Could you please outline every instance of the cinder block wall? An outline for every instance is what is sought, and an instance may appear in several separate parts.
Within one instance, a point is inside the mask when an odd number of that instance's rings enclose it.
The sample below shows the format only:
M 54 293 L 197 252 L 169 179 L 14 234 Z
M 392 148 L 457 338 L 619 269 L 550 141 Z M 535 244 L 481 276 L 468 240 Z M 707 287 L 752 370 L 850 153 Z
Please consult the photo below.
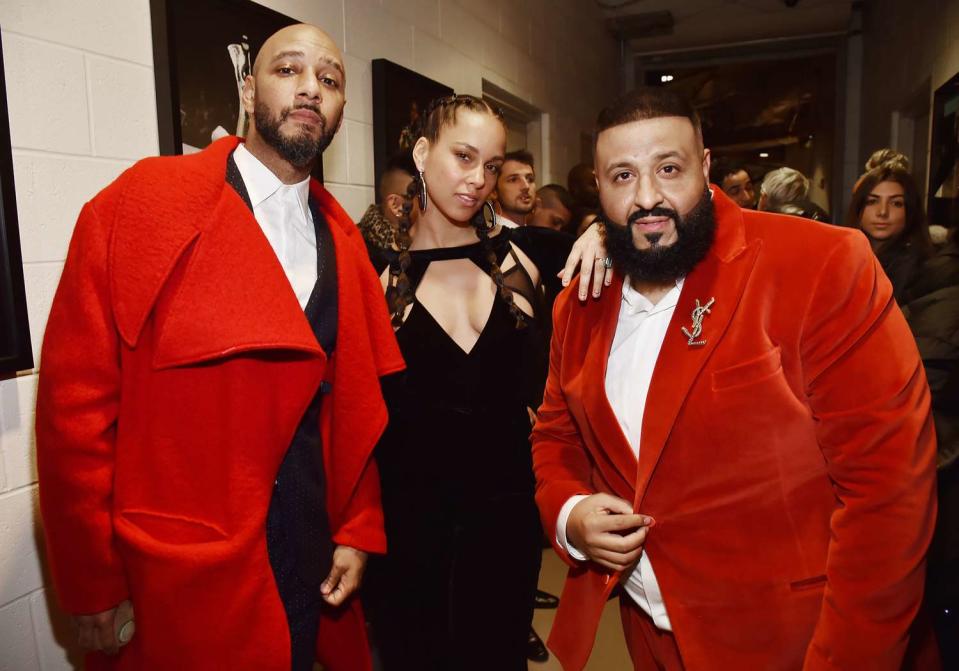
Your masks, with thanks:
M 158 153 L 149 0 L 2 0 L 0 13 L 18 207 L 31 332 L 39 367 L 39 347 L 75 220 L 82 204 L 137 159 Z M 569 0 L 267 0 L 262 4 L 327 30 L 344 50 L 349 80 L 344 126 L 323 158 L 328 187 L 356 219 L 373 199 L 371 58 L 385 57 L 466 93 L 481 94 L 484 78 L 550 114 L 551 176 L 559 181 L 579 158 L 580 132 L 588 131 L 598 109 L 617 91 L 620 69 L 616 45 L 603 31 L 600 14 L 593 3 Z M 41 525 L 38 513 L 33 430 L 36 370 L 0 382 L 0 671 L 72 669 L 78 663 L 68 623 L 58 609 L 44 570 Z

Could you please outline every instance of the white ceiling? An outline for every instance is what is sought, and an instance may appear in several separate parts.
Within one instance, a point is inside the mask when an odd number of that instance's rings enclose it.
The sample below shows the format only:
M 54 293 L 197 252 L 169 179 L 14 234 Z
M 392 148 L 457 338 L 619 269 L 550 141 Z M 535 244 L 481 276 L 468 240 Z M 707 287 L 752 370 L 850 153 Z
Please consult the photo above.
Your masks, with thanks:
M 605 17 L 610 18 L 631 14 L 667 11 L 672 13 L 674 23 L 673 34 L 631 40 L 630 45 L 636 54 L 666 50 L 692 49 L 759 40 L 820 34 L 847 30 L 853 0 L 798 0 L 796 7 L 787 7 L 785 0 L 637 0 L 617 10 L 605 10 Z M 623 4 L 623 0 L 596 0 L 602 6 Z

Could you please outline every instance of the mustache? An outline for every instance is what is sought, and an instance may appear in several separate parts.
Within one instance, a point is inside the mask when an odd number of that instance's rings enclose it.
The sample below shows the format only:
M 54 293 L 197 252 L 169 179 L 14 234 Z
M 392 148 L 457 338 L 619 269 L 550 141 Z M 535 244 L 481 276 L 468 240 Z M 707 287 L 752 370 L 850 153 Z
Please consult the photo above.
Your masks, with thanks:
M 303 109 L 311 111 L 319 117 L 324 128 L 326 124 L 326 118 L 319 106 L 307 103 L 299 104 L 284 110 L 281 115 L 281 121 L 285 121 L 292 112 Z
M 680 219 L 678 213 L 672 209 L 658 206 L 651 209 L 640 209 L 631 214 L 628 218 L 626 222 L 627 227 L 635 224 L 638 220 L 650 217 L 667 217 L 678 223 Z

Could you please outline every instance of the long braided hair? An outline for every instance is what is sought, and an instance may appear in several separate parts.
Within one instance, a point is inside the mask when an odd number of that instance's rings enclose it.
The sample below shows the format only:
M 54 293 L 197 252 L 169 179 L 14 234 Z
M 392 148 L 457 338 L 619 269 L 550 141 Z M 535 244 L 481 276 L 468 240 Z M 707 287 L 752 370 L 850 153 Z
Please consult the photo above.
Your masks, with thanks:
M 399 253 L 397 260 L 390 268 L 390 277 L 386 293 L 386 298 L 394 329 L 402 325 L 406 308 L 414 301 L 414 291 L 407 273 L 411 262 L 410 247 L 413 239 L 410 234 L 411 216 L 414 200 L 420 197 L 420 190 L 426 188 L 425 183 L 414 177 L 407 190 L 395 240 Z M 457 112 L 462 109 L 491 115 L 502 122 L 503 118 L 502 112 L 486 101 L 470 95 L 456 95 L 433 100 L 421 117 L 417 137 L 424 137 L 432 144 L 436 142 L 443 127 L 455 124 Z M 511 288 L 507 285 L 488 235 L 495 222 L 487 223 L 483 215 L 484 206 L 479 209 L 470 222 L 482 244 L 491 268 L 490 274 L 500 296 L 506 303 L 516 322 L 517 328 L 524 328 L 527 324 L 528 317 L 515 302 Z

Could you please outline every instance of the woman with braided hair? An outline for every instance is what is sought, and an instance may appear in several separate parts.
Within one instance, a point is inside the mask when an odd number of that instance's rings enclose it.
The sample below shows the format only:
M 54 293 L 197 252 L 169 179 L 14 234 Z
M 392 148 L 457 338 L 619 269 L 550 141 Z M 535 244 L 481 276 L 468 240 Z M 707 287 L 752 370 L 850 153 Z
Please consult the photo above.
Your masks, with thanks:
M 505 155 L 506 131 L 500 113 L 480 98 L 461 95 L 437 100 L 424 111 L 412 155 L 420 176 L 411 185 L 393 250 L 372 251 L 374 265 L 380 273 L 397 336 L 408 370 L 383 383 L 391 420 L 376 452 L 382 485 L 389 554 L 370 563 L 364 599 L 385 671 L 467 669 L 526 670 L 527 643 L 542 548 L 529 444 L 530 410 L 540 405 L 548 358 L 548 311 L 543 302 L 542 273 L 535 260 L 550 259 L 550 276 L 563 266 L 569 246 L 549 230 L 532 228 L 507 229 L 499 225 L 487 202 Z

